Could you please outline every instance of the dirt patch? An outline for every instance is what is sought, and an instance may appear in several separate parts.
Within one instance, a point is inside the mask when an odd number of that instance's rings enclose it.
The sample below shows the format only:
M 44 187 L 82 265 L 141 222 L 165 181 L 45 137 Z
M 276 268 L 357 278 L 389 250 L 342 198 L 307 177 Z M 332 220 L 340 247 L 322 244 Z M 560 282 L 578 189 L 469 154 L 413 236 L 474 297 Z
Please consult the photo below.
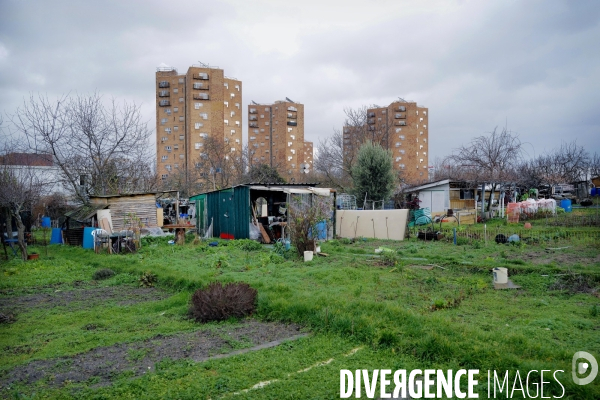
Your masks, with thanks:
M 30 309 L 60 307 L 88 308 L 107 303 L 113 302 L 119 305 L 128 305 L 147 301 L 160 300 L 169 297 L 169 293 L 157 288 L 145 288 L 126 286 L 120 286 L 104 287 L 79 290 L 57 291 L 53 293 L 41 293 L 21 296 L 5 297 L 0 298 L 0 313 L 8 314 L 22 312 Z
M 517 257 L 510 259 L 519 259 L 536 265 L 540 265 L 554 263 L 558 265 L 568 266 L 580 263 L 596 263 L 600 262 L 600 256 L 596 256 L 590 257 L 576 254 L 549 250 L 544 251 L 538 251 L 528 252 L 521 254 Z
M 0 379 L 0 387 L 4 389 L 16 382 L 30 384 L 43 379 L 46 385 L 55 387 L 68 383 L 87 383 L 93 385 L 105 385 L 116 379 L 127 377 L 136 377 L 155 370 L 156 364 L 165 359 L 173 360 L 186 359 L 200 362 L 212 357 L 218 358 L 226 354 L 237 354 L 252 347 L 256 349 L 270 347 L 277 344 L 279 340 L 295 337 L 300 334 L 300 327 L 296 325 L 288 325 L 276 323 L 265 323 L 252 320 L 247 320 L 239 324 L 218 326 L 212 329 L 168 336 L 159 335 L 146 341 L 97 348 L 85 353 L 70 357 L 64 357 L 47 360 L 37 360 L 5 372 Z

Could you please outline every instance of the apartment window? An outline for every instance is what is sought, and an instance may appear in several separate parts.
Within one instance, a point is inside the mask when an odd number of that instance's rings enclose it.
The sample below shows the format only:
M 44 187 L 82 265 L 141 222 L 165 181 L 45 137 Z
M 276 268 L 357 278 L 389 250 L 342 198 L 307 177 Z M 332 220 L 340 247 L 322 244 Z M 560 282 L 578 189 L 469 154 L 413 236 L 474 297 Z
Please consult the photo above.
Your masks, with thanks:
M 169 108 L 165 109 L 165 111 L 167 115 L 171 115 L 171 109 L 167 109 Z
M 199 129 L 204 126 L 203 125 L 201 122 L 196 122 L 195 125 L 195 129 Z
M 236 150 L 236 149 L 232 147 L 231 150 L 231 152 L 235 152 Z
M 184 154 L 180 154 L 179 157 L 180 159 L 184 159 L 185 158 Z
M 405 167 L 405 164 L 401 164 L 398 166 L 402 169 L 406 168 Z
M 423 135 L 423 131 L 420 131 L 420 135 Z
M 171 165 L 167 165 L 169 164 L 165 165 L 165 168 L 167 171 L 171 171 Z
M 260 132 L 265 132 L 265 129 L 264 128 L 260 128 Z
M 174 126 L 173 130 L 176 131 L 178 131 L 178 126 Z
M 268 107 L 266 107 L 265 110 L 267 112 L 271 109 Z
M 381 121 L 383 119 L 380 117 L 376 120 Z
M 416 154 L 417 158 L 419 156 L 419 152 L 417 150 Z
M 292 132 L 292 128 L 290 127 L 288 127 L 288 132 Z
M 231 111 L 230 113 L 230 117 L 234 117 L 235 115 L 235 111 Z
M 225 108 L 226 107 L 228 107 L 228 101 L 224 101 Z
M 405 137 L 404 135 L 400 135 L 399 137 L 402 141 L 403 139 L 404 141 Z
M 174 112 L 178 112 L 178 107 L 174 107 Z
M 200 133 L 199 136 L 206 139 L 208 136 L 208 134 L 206 133 Z
M 395 161 L 396 159 L 396 163 L 397 162 L 402 160 L 402 157 L 398 156 L 400 157 L 396 157 Z
M 267 121 L 265 121 L 265 125 L 268 126 L 269 126 L 270 123 Z
M 424 151 L 423 154 L 425 156 L 428 154 Z
M 179 135 L 179 140 L 184 140 L 184 135 Z
M 416 110 L 416 115 L 419 115 L 419 110 Z
M 382 110 L 382 114 L 386 114 L 386 110 Z
M 173 146 L 174 150 L 178 150 L 179 149 L 179 145 L 177 144 L 176 144 Z
M 162 141 L 164 142 L 168 140 L 168 138 L 166 137 L 162 137 L 161 140 Z
M 292 142 L 288 142 L 288 147 L 292 146 Z
M 225 126 L 226 125 L 228 125 L 228 121 L 229 122 L 226 118 L 224 121 Z
M 235 105 L 239 110 L 240 108 L 240 103 L 235 103 Z
M 291 153 L 294 154 L 295 154 L 295 149 L 291 149 Z
M 204 144 L 200 142 L 196 142 L 198 143 L 195 143 L 195 148 L 196 150 L 200 149 L 203 145 Z
M 184 78 L 179 78 L 179 83 L 184 83 Z
M 397 133 L 401 132 L 402 128 L 397 128 L 395 129 L 396 133 Z
M 165 146 L 165 148 L 167 151 L 171 151 L 172 149 L 172 147 L 170 146 Z
M 224 82 L 224 86 L 227 90 L 228 88 L 228 83 L 226 82 Z
M 178 88 L 174 88 L 173 91 L 173 93 L 178 93 Z
M 427 129 L 427 125 L 423 125 L 423 128 L 426 129 Z
M 168 158 L 168 156 L 167 155 L 163 155 L 161 158 L 161 159 L 163 162 L 167 160 Z
M 199 115 L 202 119 L 207 120 L 208 118 L 208 114 L 206 113 L 200 113 Z
M 253 132 L 257 134 L 258 132 L 259 134 L 259 130 L 258 129 L 254 129 Z
M 184 121 L 184 117 L 182 116 L 180 116 L 179 119 L 180 122 L 183 122 Z
M 291 139 L 295 140 L 295 135 L 290 135 Z
M 250 135 L 249 140 L 254 140 L 257 138 L 255 136 L 251 136 Z
M 423 145 L 421 145 L 420 144 L 419 149 L 423 149 Z
M 179 168 L 179 164 L 175 163 L 177 164 L 174 164 L 174 168 L 177 169 Z
M 402 149 L 398 151 L 402 154 L 405 154 L 405 150 Z
M 161 177 L 161 179 L 166 180 L 168 176 L 167 174 L 162 174 Z
M 425 160 L 421 158 L 420 161 L 420 163 L 423 163 L 424 161 Z
M 165 132 L 169 134 L 171 133 L 171 128 L 167 128 L 169 127 L 165 128 Z
M 183 103 L 184 102 L 184 98 L 182 97 L 180 97 L 179 100 L 180 103 Z
M 194 105 L 194 107 L 196 110 L 201 108 L 204 105 L 201 103 L 196 102 Z
M 161 120 L 161 124 L 163 124 L 163 125 L 167 122 L 167 118 L 162 118 Z
M 234 135 L 235 133 L 235 129 L 233 129 L 230 131 L 231 135 Z
M 235 85 L 235 89 L 239 91 L 240 90 L 240 86 L 239 85 Z
M 266 137 L 265 135 L 265 140 L 270 140 L 270 136 L 268 134 Z
M 230 95 L 232 99 L 233 98 L 235 97 L 235 93 L 231 93 Z
M 423 113 L 426 117 L 427 114 L 427 111 L 423 111 Z
M 236 126 L 240 126 L 240 121 L 234 121 L 236 122 Z
M 262 119 L 264 119 L 264 114 L 261 114 L 260 117 Z
M 395 145 L 395 147 L 400 147 L 401 143 L 400 142 L 396 142 Z

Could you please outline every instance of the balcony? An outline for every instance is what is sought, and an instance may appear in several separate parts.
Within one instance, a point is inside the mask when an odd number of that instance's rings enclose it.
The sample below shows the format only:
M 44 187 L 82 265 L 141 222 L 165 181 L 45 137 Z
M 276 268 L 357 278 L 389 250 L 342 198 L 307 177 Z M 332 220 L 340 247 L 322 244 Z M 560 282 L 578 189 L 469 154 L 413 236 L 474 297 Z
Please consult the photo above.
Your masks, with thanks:
M 208 80 L 209 78 L 208 74 L 206 73 L 198 73 L 193 75 L 193 79 L 204 80 Z
M 169 91 L 163 90 L 164 91 L 159 91 L 159 97 L 168 97 L 170 96 L 170 92 Z
M 370 124 L 375 124 L 375 119 L 373 118 L 369 119 L 368 119 L 367 123 Z
M 291 106 L 287 108 L 287 111 L 296 112 L 297 112 L 297 108 L 296 108 L 292 106 Z
M 159 102 L 159 106 L 163 107 L 166 106 L 170 106 L 170 101 L 168 100 L 160 100 Z
M 257 114 L 257 109 L 253 108 L 249 109 L 249 114 Z
M 394 124 L 396 126 L 406 126 L 406 121 L 395 121 Z
M 397 119 L 405 119 L 406 117 L 406 115 L 405 114 L 401 114 L 397 113 L 398 114 L 395 114 L 394 118 Z
M 404 106 L 398 106 L 394 111 L 400 112 L 404 112 L 406 111 L 406 107 Z
M 250 115 L 249 117 L 249 121 L 257 121 L 258 119 L 257 115 Z
M 249 125 L 250 128 L 258 128 L 258 123 L 256 122 L 250 122 Z
M 369 118 L 375 117 L 375 113 L 373 112 L 369 112 L 367 115 L 368 119 Z
M 289 121 L 287 121 L 287 125 L 290 126 L 297 126 L 297 121 L 293 120 Z
M 160 87 L 158 88 L 168 88 L 170 85 L 168 81 L 163 81 L 159 82 L 158 86 Z
M 194 94 L 193 97 L 194 100 L 209 100 L 209 95 L 206 93 L 200 93 L 198 94 Z
M 297 118 L 297 113 L 288 112 L 287 114 L 287 118 L 291 118 L 293 119 Z
M 209 85 L 208 84 L 200 83 L 194 83 L 193 85 L 193 89 L 200 90 L 207 90 L 209 89 Z

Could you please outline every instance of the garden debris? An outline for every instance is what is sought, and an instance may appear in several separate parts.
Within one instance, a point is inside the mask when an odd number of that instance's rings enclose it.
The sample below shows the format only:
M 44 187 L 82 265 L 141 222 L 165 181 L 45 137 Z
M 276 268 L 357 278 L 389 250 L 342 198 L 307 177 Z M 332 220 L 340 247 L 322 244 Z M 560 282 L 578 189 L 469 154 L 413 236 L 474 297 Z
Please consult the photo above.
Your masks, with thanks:
M 545 250 L 561 250 L 570 248 L 573 246 L 566 246 L 566 247 L 550 248 L 545 248 Z
M 554 283 L 549 286 L 549 290 L 566 290 L 572 294 L 581 293 L 589 293 L 593 294 L 597 292 L 597 284 L 592 277 L 575 273 L 569 272 L 559 277 Z
M 386 247 L 380 246 L 379 248 L 375 249 L 375 253 L 378 254 L 379 254 L 383 252 L 392 253 L 396 252 L 394 250 Z
M 327 253 L 318 252 L 317 255 L 324 257 L 328 257 L 330 255 Z

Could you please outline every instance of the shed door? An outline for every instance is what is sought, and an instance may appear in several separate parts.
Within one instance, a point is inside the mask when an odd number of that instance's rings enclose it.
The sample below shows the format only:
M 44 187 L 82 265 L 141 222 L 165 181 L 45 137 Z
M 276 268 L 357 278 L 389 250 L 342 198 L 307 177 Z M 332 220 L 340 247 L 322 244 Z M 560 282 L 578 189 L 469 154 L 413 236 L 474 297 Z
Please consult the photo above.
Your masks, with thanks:
M 441 191 L 432 191 L 431 194 L 431 209 L 432 213 L 441 212 L 445 211 L 445 193 L 442 189 Z

